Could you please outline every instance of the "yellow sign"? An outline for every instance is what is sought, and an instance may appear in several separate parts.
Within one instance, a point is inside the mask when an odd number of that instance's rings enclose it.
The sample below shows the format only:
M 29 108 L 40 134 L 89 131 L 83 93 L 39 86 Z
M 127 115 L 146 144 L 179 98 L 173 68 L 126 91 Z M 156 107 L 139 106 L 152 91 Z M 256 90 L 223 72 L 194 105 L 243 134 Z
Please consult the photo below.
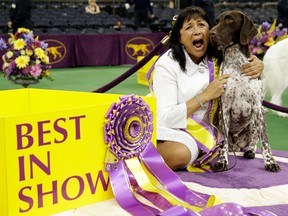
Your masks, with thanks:
M 31 215 L 38 215 L 45 216 L 112 198 L 112 193 L 108 175 L 104 168 L 104 159 L 106 155 L 107 145 L 104 141 L 104 135 L 105 115 L 113 103 L 118 101 L 120 95 L 49 90 L 31 89 L 27 89 L 0 91 L 0 100 L 7 102 L 0 107 L 0 186 L 1 190 L 0 203 L 0 215 L 6 216 Z M 142 97 L 149 106 L 151 110 L 155 111 L 155 100 L 151 97 Z M 153 141 L 155 141 L 155 133 L 153 133 Z
M 146 85 L 147 86 L 149 85 L 147 79 L 147 74 L 155 62 L 158 58 L 160 56 L 155 56 L 150 60 L 141 68 L 137 71 L 137 80 L 138 84 Z M 137 62 L 141 61 L 144 57 L 145 56 L 138 56 L 137 58 Z M 150 82 L 151 82 L 153 75 L 154 69 L 151 73 Z

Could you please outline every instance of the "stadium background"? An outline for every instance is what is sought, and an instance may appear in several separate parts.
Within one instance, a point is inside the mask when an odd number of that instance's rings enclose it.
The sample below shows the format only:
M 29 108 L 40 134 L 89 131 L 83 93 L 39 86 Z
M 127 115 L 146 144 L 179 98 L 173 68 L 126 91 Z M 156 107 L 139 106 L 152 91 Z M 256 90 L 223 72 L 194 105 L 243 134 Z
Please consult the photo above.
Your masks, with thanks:
M 63 1 L 59 0 L 32 0 L 32 20 L 34 24 L 34 34 L 41 34 L 45 33 L 52 34 L 62 33 L 71 34 L 78 34 L 83 33 L 87 34 L 104 33 L 117 33 L 116 29 L 112 27 L 120 23 L 126 27 L 120 30 L 118 29 L 121 33 L 146 32 L 157 32 L 162 31 L 168 32 L 171 28 L 171 18 L 178 13 L 179 9 L 192 4 L 192 0 L 175 0 L 175 8 L 172 9 L 168 7 L 168 0 L 151 0 L 153 7 L 153 11 L 155 16 L 151 22 L 149 28 L 143 28 L 137 29 L 134 24 L 133 19 L 133 6 L 126 10 L 125 5 L 126 0 L 115 0 L 111 1 L 103 0 L 98 0 L 97 3 L 101 9 L 101 13 L 96 15 L 86 14 L 85 12 L 86 0 L 67 0 Z M 247 0 L 237 1 L 233 0 L 225 1 L 215 0 L 214 3 L 215 13 L 215 17 L 220 13 L 226 10 L 233 9 L 237 9 L 241 10 L 251 17 L 256 24 L 260 24 L 264 21 L 272 22 L 277 16 L 277 0 L 256 0 Z M 7 33 L 7 22 L 9 18 L 9 8 L 12 1 L 6 0 L 0 0 L 0 12 L 1 16 L 0 23 L 0 33 Z

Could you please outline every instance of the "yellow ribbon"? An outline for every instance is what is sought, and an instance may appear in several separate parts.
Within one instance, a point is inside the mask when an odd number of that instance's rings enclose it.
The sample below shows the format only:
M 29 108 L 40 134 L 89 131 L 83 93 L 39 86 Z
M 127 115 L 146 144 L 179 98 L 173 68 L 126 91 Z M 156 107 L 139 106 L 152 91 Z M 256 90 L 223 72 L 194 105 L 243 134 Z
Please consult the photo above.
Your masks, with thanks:
M 143 190 L 159 194 L 163 197 L 170 203 L 174 206 L 179 205 L 183 206 L 182 207 L 190 209 L 196 212 L 203 210 L 204 209 L 194 206 L 193 206 L 185 202 L 180 200 L 176 197 L 171 194 L 163 188 L 164 189 L 160 189 L 154 185 L 153 184 L 152 182 L 156 182 L 160 183 L 151 175 L 148 176 L 142 166 L 137 157 L 135 157 L 130 159 L 125 160 L 127 166 L 134 176 L 138 184 Z
M 205 144 L 205 148 L 206 146 L 208 150 L 212 150 L 213 148 L 216 144 L 213 134 L 212 134 L 205 128 L 193 119 L 191 118 L 189 118 L 187 122 L 187 131 L 196 139 L 203 144 Z M 205 152 L 207 153 L 206 150 Z

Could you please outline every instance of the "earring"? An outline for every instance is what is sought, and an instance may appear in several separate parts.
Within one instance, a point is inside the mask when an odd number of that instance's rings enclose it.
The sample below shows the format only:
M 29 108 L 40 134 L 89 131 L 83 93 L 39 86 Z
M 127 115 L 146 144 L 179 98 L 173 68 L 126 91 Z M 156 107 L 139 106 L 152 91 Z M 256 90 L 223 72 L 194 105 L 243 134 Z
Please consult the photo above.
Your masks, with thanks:
M 172 25 L 173 27 L 176 22 L 178 17 L 178 15 L 174 15 L 172 19 Z

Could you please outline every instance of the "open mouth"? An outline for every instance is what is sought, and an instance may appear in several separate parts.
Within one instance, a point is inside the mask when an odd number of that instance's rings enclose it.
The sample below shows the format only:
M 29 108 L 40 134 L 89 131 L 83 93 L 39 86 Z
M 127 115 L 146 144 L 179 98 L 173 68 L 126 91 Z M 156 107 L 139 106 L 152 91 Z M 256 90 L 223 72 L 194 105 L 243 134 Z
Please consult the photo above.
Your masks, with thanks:
M 193 42 L 193 46 L 195 46 L 197 48 L 201 48 L 202 47 L 204 43 L 203 39 L 198 39 L 200 40 L 194 40 Z

